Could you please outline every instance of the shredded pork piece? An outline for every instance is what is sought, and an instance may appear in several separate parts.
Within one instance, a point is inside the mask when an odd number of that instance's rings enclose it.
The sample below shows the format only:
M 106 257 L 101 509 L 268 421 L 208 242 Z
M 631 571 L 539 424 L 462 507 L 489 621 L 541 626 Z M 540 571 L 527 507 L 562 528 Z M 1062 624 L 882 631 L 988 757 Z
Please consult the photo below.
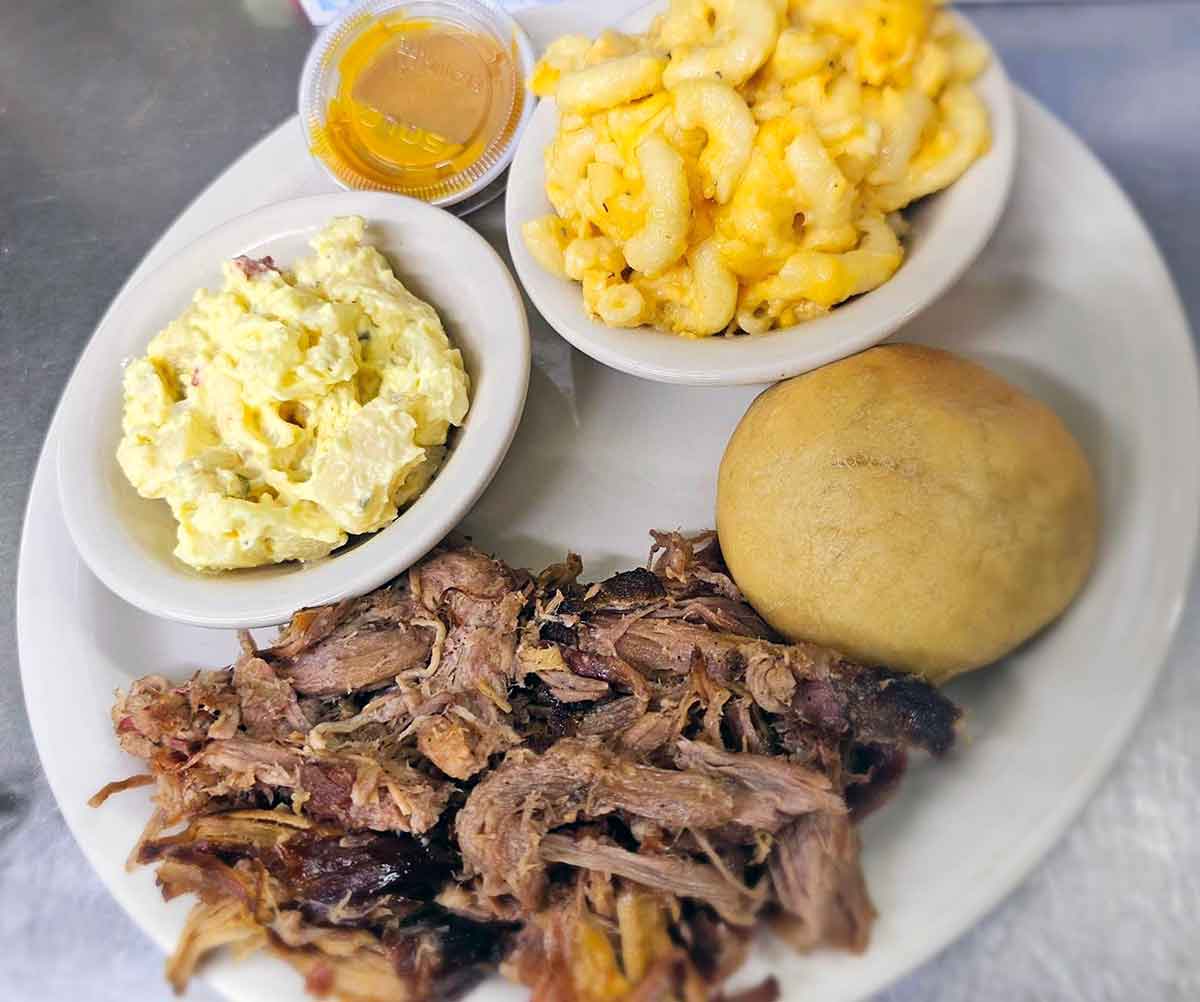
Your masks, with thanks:
M 267 944 L 267 933 L 243 905 L 235 899 L 224 899 L 213 903 L 201 902 L 190 913 L 176 949 L 167 961 L 166 976 L 176 993 L 182 993 L 201 960 L 207 955 L 225 946 L 235 946 L 244 951 L 258 949 Z
M 468 875 L 481 874 L 486 894 L 512 894 L 528 907 L 537 907 L 545 887 L 546 876 L 537 851 L 543 834 L 553 828 L 619 811 L 677 829 L 719 827 L 735 820 L 735 797 L 722 783 L 699 774 L 659 768 L 629 762 L 609 752 L 596 742 L 563 738 L 541 757 L 522 749 L 510 753 L 502 765 L 475 787 L 455 819 L 455 831 Z
M 398 580 L 360 598 L 297 613 L 272 645 L 259 651 L 247 633 L 234 665 L 176 682 L 148 675 L 118 695 L 111 713 L 117 742 L 149 770 L 105 787 L 91 801 L 97 806 L 115 792 L 154 782 L 155 810 L 130 860 L 155 867 L 164 896 L 199 898 L 167 971 L 177 989 L 214 950 L 268 948 L 302 972 L 311 993 L 348 1002 L 450 999 L 496 968 L 530 988 L 533 1002 L 767 1002 L 778 994 L 771 980 L 737 996 L 714 995 L 742 962 L 754 930 L 767 920 L 799 948 L 865 949 L 874 915 L 860 866 L 856 820 L 886 799 L 903 774 L 910 747 L 944 755 L 954 741 L 960 711 L 920 679 L 859 665 L 814 644 L 783 644 L 745 601 L 724 566 L 715 534 L 655 533 L 650 563 L 592 584 L 579 584 L 581 564 L 575 555 L 537 575 L 511 568 L 464 542 L 446 543 Z
M 88 806 L 94 808 L 102 806 L 112 795 L 126 790 L 154 784 L 156 782 L 155 777 L 149 774 L 136 774 L 125 779 L 108 783 L 103 787 L 87 801 Z
M 640 886 L 671 893 L 679 897 L 695 899 L 712 906 L 721 917 L 737 925 L 753 925 L 766 894 L 755 891 L 728 879 L 713 866 L 675 857 L 634 852 L 590 839 L 576 840 L 566 835 L 548 835 L 540 842 L 539 853 L 545 862 L 565 864 L 626 878 Z
M 779 836 L 770 860 L 770 872 L 778 900 L 787 916 L 777 924 L 777 930 L 799 949 L 809 949 L 819 945 L 830 945 L 858 952 L 865 949 L 875 912 L 868 895 L 859 864 L 859 842 L 857 832 L 847 818 L 828 814 L 815 814 L 799 818 Z

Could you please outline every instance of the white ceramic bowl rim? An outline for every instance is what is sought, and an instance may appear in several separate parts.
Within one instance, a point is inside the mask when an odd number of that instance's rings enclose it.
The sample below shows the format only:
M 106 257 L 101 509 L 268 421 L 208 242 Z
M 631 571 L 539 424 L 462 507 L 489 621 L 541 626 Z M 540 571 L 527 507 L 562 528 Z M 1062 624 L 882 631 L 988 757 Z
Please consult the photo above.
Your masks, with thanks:
M 883 340 L 943 294 L 977 257 L 996 227 L 1008 196 L 1015 167 L 1016 129 L 1011 86 L 999 58 L 992 52 L 990 66 L 973 86 L 989 108 L 992 134 L 992 148 L 953 185 L 928 199 L 913 214 L 913 234 L 904 262 L 894 277 L 880 287 L 810 322 L 764 335 L 689 339 L 646 328 L 623 330 L 607 328 L 586 316 L 578 283 L 550 275 L 534 261 L 519 233 L 523 222 L 553 211 L 544 191 L 543 153 L 556 129 L 557 109 L 552 99 L 540 102 L 519 144 L 509 176 L 506 223 L 511 253 L 518 275 L 536 308 L 553 328 L 577 348 L 606 365 L 643 378 L 680 384 L 719 385 L 773 382 L 850 355 Z M 646 31 L 654 14 L 664 7 L 663 0 L 656 0 L 619 23 L 623 31 Z M 986 42 L 968 20 L 958 15 L 966 32 Z
M 400 573 L 432 548 L 459 522 L 486 487 L 506 454 L 523 412 L 530 370 L 530 347 L 527 322 L 519 290 L 498 254 L 478 233 L 449 213 L 412 199 L 381 193 L 347 192 L 284 201 L 229 221 L 193 242 L 136 285 L 119 292 L 78 361 L 60 404 L 62 427 L 57 459 L 61 503 L 71 536 L 83 560 L 111 591 L 153 615 L 206 627 L 256 627 L 285 622 L 295 610 L 364 593 Z M 463 355 L 472 383 L 470 412 L 454 434 L 447 460 L 426 491 L 389 526 L 321 560 L 214 574 L 197 573 L 173 557 L 174 523 L 165 502 L 141 499 L 125 480 L 115 460 L 121 414 L 120 364 L 141 353 L 152 336 L 183 309 L 196 288 L 219 281 L 219 261 L 243 253 L 274 253 L 283 265 L 304 250 L 304 241 L 334 215 L 363 215 L 370 236 L 382 242 L 404 283 L 434 304 Z M 420 250 L 396 253 L 395 243 L 411 240 Z

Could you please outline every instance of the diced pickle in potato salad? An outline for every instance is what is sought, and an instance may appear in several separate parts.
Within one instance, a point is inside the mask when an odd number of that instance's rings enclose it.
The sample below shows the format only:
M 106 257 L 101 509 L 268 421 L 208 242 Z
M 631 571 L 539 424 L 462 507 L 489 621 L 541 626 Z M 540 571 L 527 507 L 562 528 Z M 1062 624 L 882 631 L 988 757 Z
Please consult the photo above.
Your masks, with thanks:
M 905 206 L 954 182 L 990 145 L 987 109 L 968 85 L 988 64 L 987 48 L 958 31 L 953 16 L 928 0 L 673 0 L 645 35 L 565 36 L 552 43 L 535 69 L 530 87 L 540 96 L 555 96 L 560 115 L 556 137 L 545 153 L 546 192 L 555 213 L 525 223 L 522 234 L 533 257 L 550 272 L 581 283 L 584 303 L 592 318 L 612 327 L 652 326 L 689 337 L 741 332 L 755 334 L 799 323 L 886 282 L 902 264 Z

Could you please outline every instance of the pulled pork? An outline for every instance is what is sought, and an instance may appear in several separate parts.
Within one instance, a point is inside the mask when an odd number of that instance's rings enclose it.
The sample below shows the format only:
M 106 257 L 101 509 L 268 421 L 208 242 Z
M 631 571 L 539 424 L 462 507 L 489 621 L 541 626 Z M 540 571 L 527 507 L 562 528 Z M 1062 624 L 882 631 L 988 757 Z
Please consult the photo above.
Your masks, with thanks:
M 865 949 L 875 914 L 861 873 L 856 819 L 880 804 L 900 780 L 911 748 L 942 756 L 954 743 L 959 710 L 920 679 L 854 663 L 815 644 L 784 644 L 748 606 L 724 567 L 715 535 L 656 534 L 649 564 L 594 584 L 578 584 L 581 563 L 574 555 L 534 577 L 464 544 L 446 544 L 393 583 L 359 599 L 299 612 L 267 650 L 243 635 L 241 657 L 227 670 L 199 672 L 184 683 L 147 675 L 118 696 L 112 714 L 117 740 L 150 771 L 103 789 L 96 798 L 153 781 L 157 808 L 131 858 L 155 867 L 165 897 L 192 893 L 198 901 L 166 973 L 179 990 L 205 955 L 223 946 L 271 949 L 300 969 L 312 994 L 356 1001 L 449 999 L 495 969 L 531 988 L 534 1002 L 707 1001 L 741 962 L 754 927 L 766 921 L 799 948 Z M 777 992 L 772 980 L 745 997 L 767 1001 Z

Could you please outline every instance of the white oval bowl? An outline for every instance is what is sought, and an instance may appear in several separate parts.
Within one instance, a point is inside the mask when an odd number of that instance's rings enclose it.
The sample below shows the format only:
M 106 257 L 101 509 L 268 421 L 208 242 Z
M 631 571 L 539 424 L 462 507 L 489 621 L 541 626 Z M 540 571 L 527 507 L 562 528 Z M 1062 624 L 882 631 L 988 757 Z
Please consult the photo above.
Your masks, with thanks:
M 401 572 L 435 546 L 464 515 L 487 486 L 505 456 L 523 412 L 530 370 L 530 343 L 526 316 L 518 289 L 498 255 L 479 234 L 451 214 L 412 199 L 380 193 L 345 192 L 291 200 L 240 217 L 200 237 L 140 283 L 118 294 L 87 346 L 64 392 L 57 463 L 61 502 L 70 534 L 85 563 L 112 592 L 153 615 L 198 626 L 232 628 L 265 626 L 285 622 L 296 609 L 332 602 L 368 591 Z M 271 255 L 284 267 L 309 251 L 307 242 L 331 217 L 358 214 L 368 221 L 368 240 L 387 254 L 403 284 L 436 308 L 453 343 L 461 349 L 471 381 L 471 406 L 463 426 L 452 433 L 450 453 L 428 489 L 390 525 L 319 560 L 216 573 L 198 573 L 174 557 L 176 523 L 165 501 L 140 498 L 114 459 L 121 432 L 123 363 L 143 353 L 150 339 L 185 308 L 199 287 L 220 287 L 220 262 L 240 254 Z
M 992 51 L 989 67 L 973 85 L 990 112 L 992 147 L 954 185 L 914 206 L 907 214 L 912 225 L 902 266 L 888 282 L 812 321 L 757 336 L 685 338 L 651 328 L 613 329 L 593 321 L 585 311 L 579 284 L 550 274 L 534 261 L 521 236 L 521 224 L 554 211 L 544 191 L 543 152 L 555 136 L 558 114 L 554 100 L 541 100 L 522 137 L 509 172 L 506 212 L 507 235 L 514 264 L 529 297 L 549 324 L 576 348 L 608 366 L 649 380 L 692 385 L 725 385 L 770 382 L 808 371 L 882 341 L 945 292 L 981 251 L 997 225 L 1010 189 L 1015 164 L 1016 132 L 1011 86 L 998 56 Z M 642 33 L 667 3 L 657 0 L 619 23 L 622 30 Z M 985 42 L 968 20 L 959 16 L 964 31 Z

